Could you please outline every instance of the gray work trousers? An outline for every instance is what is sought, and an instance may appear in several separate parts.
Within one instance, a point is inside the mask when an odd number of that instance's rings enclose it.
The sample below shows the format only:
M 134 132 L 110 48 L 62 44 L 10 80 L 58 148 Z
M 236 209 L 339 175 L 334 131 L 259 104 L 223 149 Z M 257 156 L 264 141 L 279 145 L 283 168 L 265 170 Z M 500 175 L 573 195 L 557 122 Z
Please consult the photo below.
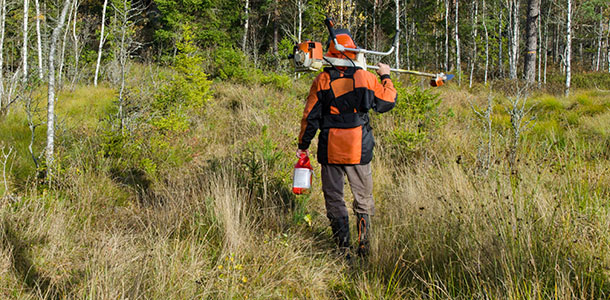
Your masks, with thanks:
M 373 186 L 371 164 L 369 163 L 365 165 L 322 165 L 321 172 L 322 188 L 324 195 L 328 218 L 337 218 L 349 216 L 346 206 L 344 198 L 344 177 L 346 174 L 354 197 L 353 206 L 354 213 L 374 215 Z

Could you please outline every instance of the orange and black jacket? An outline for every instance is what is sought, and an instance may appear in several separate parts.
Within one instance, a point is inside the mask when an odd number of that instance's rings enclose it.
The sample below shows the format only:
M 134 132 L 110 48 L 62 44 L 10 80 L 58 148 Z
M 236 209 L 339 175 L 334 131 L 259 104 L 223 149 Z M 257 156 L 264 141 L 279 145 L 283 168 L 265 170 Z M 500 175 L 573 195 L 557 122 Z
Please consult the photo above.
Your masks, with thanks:
M 333 68 L 327 68 L 313 81 L 303 114 L 298 148 L 304 150 L 308 148 L 318 129 L 320 129 L 318 148 L 318 162 L 322 164 L 345 164 L 349 165 L 370 163 L 373 155 L 374 140 L 369 122 L 368 110 L 372 109 L 377 112 L 382 113 L 391 110 L 395 104 L 397 94 L 389 75 L 381 76 L 381 83 L 374 74 L 360 68 L 346 68 L 343 72 Z

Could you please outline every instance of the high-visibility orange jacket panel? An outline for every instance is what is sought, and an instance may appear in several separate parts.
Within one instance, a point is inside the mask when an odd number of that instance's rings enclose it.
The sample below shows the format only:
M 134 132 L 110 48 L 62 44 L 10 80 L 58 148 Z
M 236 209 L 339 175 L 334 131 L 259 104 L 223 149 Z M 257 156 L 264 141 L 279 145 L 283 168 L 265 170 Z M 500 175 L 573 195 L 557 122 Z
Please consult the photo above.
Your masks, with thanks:
M 381 76 L 381 83 L 374 74 L 359 68 L 346 68 L 344 72 L 331 68 L 327 68 L 314 79 L 309 93 L 301 122 L 301 128 L 298 147 L 303 150 L 308 148 L 318 129 L 320 129 L 317 160 L 322 164 L 366 164 L 372 161 L 374 140 L 369 122 L 368 110 L 372 109 L 381 113 L 391 110 L 395 104 L 397 94 L 389 75 Z

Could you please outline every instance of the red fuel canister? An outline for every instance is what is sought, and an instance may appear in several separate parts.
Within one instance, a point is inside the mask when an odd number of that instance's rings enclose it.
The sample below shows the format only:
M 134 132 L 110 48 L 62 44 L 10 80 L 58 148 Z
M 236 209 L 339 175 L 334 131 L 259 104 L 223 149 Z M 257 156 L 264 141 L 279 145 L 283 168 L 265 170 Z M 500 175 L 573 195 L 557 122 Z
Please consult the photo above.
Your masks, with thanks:
M 294 168 L 293 179 L 293 193 L 299 195 L 308 193 L 311 187 L 313 171 L 308 154 L 302 153 Z

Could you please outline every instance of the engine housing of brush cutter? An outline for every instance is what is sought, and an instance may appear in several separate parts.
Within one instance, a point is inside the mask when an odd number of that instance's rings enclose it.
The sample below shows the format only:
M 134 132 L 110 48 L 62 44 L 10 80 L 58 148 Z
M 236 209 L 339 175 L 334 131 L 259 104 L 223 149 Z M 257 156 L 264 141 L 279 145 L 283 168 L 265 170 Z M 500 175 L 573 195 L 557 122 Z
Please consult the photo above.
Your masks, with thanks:
M 323 50 L 321 42 L 306 41 L 298 44 L 294 47 L 294 51 L 292 59 L 296 72 L 318 71 L 323 67 L 324 63 Z
M 355 53 L 355 59 L 347 59 L 325 56 L 324 57 L 321 43 L 317 42 L 307 41 L 297 44 L 294 48 L 294 53 L 288 58 L 291 58 L 296 72 L 316 72 L 322 69 L 322 67 L 330 65 L 334 66 L 351 67 L 360 67 L 364 69 L 368 67 L 366 63 L 366 59 L 363 53 Z

